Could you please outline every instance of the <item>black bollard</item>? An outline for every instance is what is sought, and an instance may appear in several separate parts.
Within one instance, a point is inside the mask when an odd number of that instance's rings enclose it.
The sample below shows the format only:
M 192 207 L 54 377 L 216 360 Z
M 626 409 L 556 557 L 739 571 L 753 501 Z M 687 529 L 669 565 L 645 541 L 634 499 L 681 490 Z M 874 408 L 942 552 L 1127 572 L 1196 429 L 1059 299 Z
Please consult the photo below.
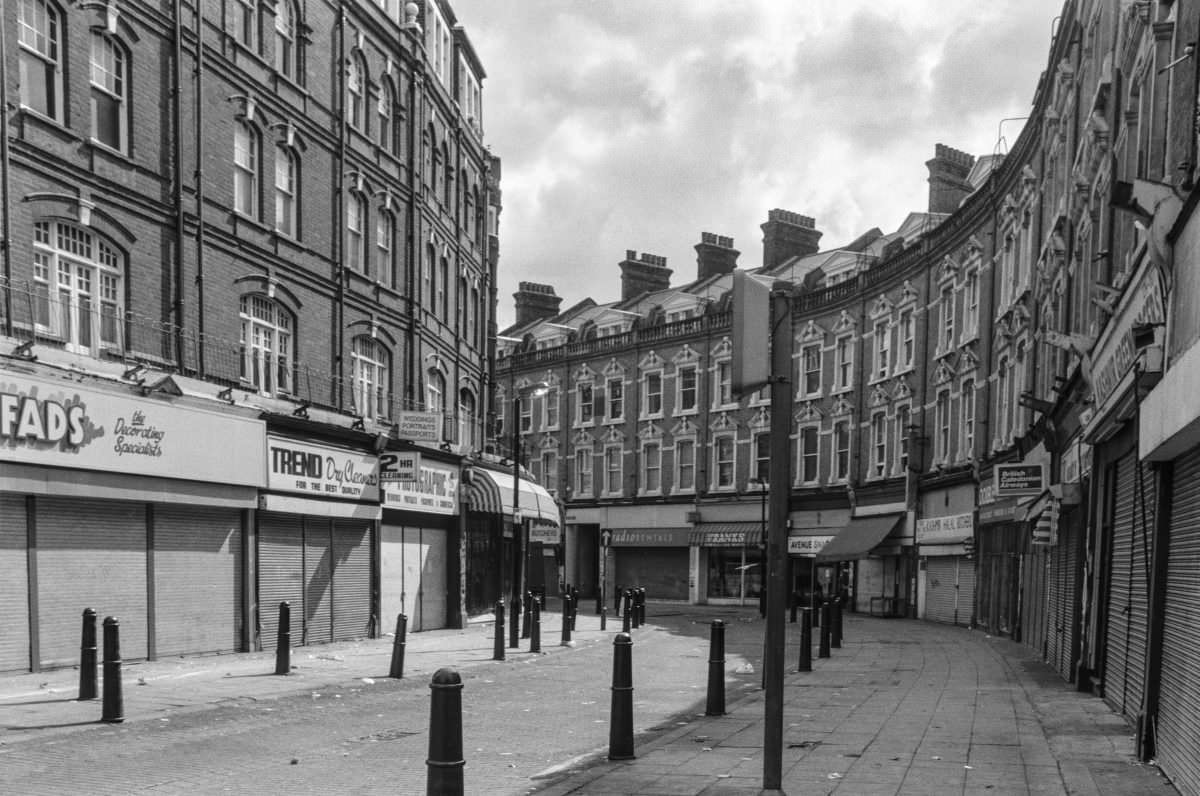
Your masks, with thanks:
M 576 625 L 578 612 L 579 598 L 579 589 L 575 586 L 570 586 L 571 600 L 571 606 L 570 623 L 572 632 L 576 630 Z
M 619 584 L 615 587 L 614 616 L 619 618 L 622 615 L 621 604 L 624 597 L 624 592 Z
M 840 597 L 833 601 L 831 609 L 831 624 L 830 631 L 831 639 L 830 644 L 833 649 L 840 649 L 842 646 L 842 636 L 841 632 L 842 620 L 842 602 Z
M 627 605 L 627 610 L 631 615 L 631 627 L 636 630 L 640 627 L 641 621 L 640 611 L 638 605 L 638 589 L 633 589 L 629 591 L 630 599 Z
M 606 630 L 607 610 L 607 606 L 602 604 L 600 610 L 600 630 L 602 631 Z
M 389 675 L 390 678 L 403 679 L 404 661 L 406 644 L 407 616 L 401 612 L 397 617 Z
M 520 603 L 517 598 L 513 598 L 510 604 L 511 609 L 510 614 L 511 624 L 509 628 L 508 648 L 519 648 Z
M 275 675 L 288 675 L 290 671 L 290 603 L 283 600 L 279 605 L 279 614 L 277 636 Z
M 505 641 L 504 637 L 505 633 L 505 608 L 503 600 L 498 600 L 494 606 L 495 622 L 494 643 L 493 660 L 501 661 L 505 660 Z
M 812 608 L 805 607 L 800 609 L 801 614 L 800 631 L 800 646 L 798 672 L 812 672 Z
M 110 615 L 103 620 L 103 671 L 102 722 L 120 723 L 124 721 L 121 673 L 121 661 L 119 647 L 119 621 Z
M 624 611 L 622 615 L 622 632 L 626 633 L 630 633 L 631 629 L 631 617 L 628 602 L 626 602 Z
M 830 612 L 831 610 L 828 602 L 821 603 L 821 617 L 820 634 L 818 654 L 818 658 L 830 658 L 831 623 Z
M 636 592 L 637 596 L 638 614 L 637 613 L 639 625 L 644 625 L 646 622 L 646 589 L 643 587 L 639 587 Z
M 532 602 L 531 614 L 530 653 L 541 653 L 540 612 L 540 602 L 535 598 Z
M 706 706 L 705 716 L 720 716 L 725 714 L 725 626 L 723 621 L 718 619 L 711 622 L 710 639 L 710 651 L 708 675 Z
M 79 700 L 87 700 L 94 699 L 98 696 L 97 683 L 97 656 L 96 611 L 90 607 L 83 611 L 82 620 L 81 648 L 80 655 Z
M 521 638 L 526 639 L 531 638 L 531 632 L 533 616 L 533 605 L 534 599 L 531 592 L 526 591 L 524 595 L 524 611 Z
M 612 690 L 610 716 L 609 760 L 625 760 L 634 759 L 632 658 L 632 637 L 626 633 L 620 633 L 614 639 Z
M 572 624 L 569 618 L 571 596 L 564 593 L 563 603 L 561 635 L 560 646 L 570 646 L 571 642 Z
M 429 740 L 429 751 L 427 761 L 427 796 L 461 796 L 464 792 L 463 770 L 464 766 L 462 734 L 462 693 L 463 685 L 459 675 L 454 669 L 442 668 L 434 674 L 431 683 L 431 706 Z

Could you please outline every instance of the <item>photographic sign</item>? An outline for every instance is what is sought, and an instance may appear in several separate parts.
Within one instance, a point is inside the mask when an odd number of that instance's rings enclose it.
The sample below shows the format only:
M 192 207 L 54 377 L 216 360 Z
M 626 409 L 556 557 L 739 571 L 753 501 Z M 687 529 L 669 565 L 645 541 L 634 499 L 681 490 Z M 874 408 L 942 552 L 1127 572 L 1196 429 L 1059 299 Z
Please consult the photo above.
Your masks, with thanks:
M 459 499 L 460 469 L 455 465 L 420 459 L 420 455 L 410 452 L 389 452 L 381 456 L 381 477 L 384 469 L 384 460 L 394 453 L 399 460 L 394 465 L 397 473 L 405 472 L 411 466 L 416 465 L 411 478 L 401 479 L 395 478 L 381 479 L 384 508 L 426 512 L 444 515 L 455 515 L 459 513 Z
M 397 435 L 399 439 L 437 444 L 441 442 L 441 435 L 442 417 L 441 413 L 435 412 L 400 411 L 397 415 Z
M 1039 495 L 1044 489 L 1044 464 L 1040 463 L 1032 464 L 996 464 L 995 471 L 996 494 L 1001 497 L 1025 495 Z

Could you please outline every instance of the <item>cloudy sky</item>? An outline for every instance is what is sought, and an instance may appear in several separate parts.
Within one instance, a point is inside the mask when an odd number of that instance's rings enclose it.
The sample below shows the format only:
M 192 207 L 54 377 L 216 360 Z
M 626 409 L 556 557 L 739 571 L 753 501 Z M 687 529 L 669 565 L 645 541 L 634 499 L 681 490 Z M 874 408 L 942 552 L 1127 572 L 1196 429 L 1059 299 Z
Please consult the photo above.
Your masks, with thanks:
M 761 230 L 769 209 L 777 207 L 815 217 L 824 248 L 847 242 L 874 225 L 891 232 L 909 212 L 927 208 L 927 161 L 938 142 L 978 155 L 1008 151 L 1024 122 L 1000 120 L 1027 115 L 1047 54 L 1059 0 L 954 1 L 936 0 L 736 0 L 620 0 L 450 0 L 485 66 L 484 119 L 486 140 L 503 161 L 499 315 L 501 329 L 514 321 L 512 294 L 521 280 L 552 284 L 566 307 L 589 296 L 602 303 L 620 298 L 619 263 L 627 249 L 667 256 L 675 285 L 696 278 L 694 245 L 704 230 L 734 237 L 742 268 L 761 265 Z

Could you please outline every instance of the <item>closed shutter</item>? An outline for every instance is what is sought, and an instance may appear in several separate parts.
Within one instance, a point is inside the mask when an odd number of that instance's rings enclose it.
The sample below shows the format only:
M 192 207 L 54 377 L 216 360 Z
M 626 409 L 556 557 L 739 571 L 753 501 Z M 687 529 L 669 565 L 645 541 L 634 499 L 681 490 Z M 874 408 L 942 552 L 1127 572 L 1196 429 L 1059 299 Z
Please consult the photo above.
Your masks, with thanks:
M 1158 715 L 1157 754 L 1158 763 L 1180 791 L 1186 793 L 1200 792 L 1200 702 L 1200 604 L 1200 449 L 1196 449 L 1177 460 L 1173 476 L 1174 490 L 1172 498 L 1161 670 L 1161 691 Z
M 1146 653 L 1147 606 L 1147 571 L 1149 534 L 1152 523 L 1152 487 L 1148 474 L 1143 485 L 1143 501 L 1137 497 L 1138 467 L 1135 453 L 1130 453 L 1118 461 L 1114 470 L 1115 485 L 1110 572 L 1104 689 L 1105 701 L 1115 710 L 1132 719 L 1141 710 L 1142 682 Z
M 925 620 L 954 624 L 955 620 L 956 573 L 955 566 L 956 556 L 938 556 L 926 558 L 925 592 Z
M 160 656 L 205 652 L 227 652 L 239 649 L 241 629 L 241 514 L 235 509 L 156 505 L 154 511 L 156 654 Z
M 1057 543 L 1048 550 L 1048 568 L 1046 588 L 1047 621 L 1045 647 L 1045 660 L 1058 671 L 1060 663 L 1062 636 L 1063 584 L 1065 536 L 1060 520 L 1059 537 Z
M 372 522 L 360 520 L 335 520 L 333 530 L 334 573 L 333 578 L 333 635 L 335 640 L 353 639 L 370 636 L 372 628 Z
M 29 622 L 26 499 L 23 495 L 5 494 L 0 496 L 0 574 L 0 640 L 0 671 L 27 671 L 31 668 Z
M 975 601 L 976 573 L 974 560 L 963 557 L 958 557 L 958 603 L 956 623 L 963 626 L 972 626 L 975 616 Z
M 125 661 L 147 658 L 147 643 L 146 516 L 144 504 L 128 502 L 42 498 L 36 499 L 37 544 L 38 619 L 41 667 L 77 665 L 82 611 L 91 606 L 98 614 L 98 640 L 102 639 L 102 620 L 111 615 L 119 621 L 120 654 Z
M 1059 630 L 1061 637 L 1058 654 L 1058 669 L 1061 675 L 1070 682 L 1074 680 L 1080 633 L 1080 593 L 1081 589 L 1080 552 L 1083 539 L 1082 524 L 1082 510 L 1076 510 L 1069 515 L 1069 519 L 1065 522 L 1066 536 L 1060 536 L 1059 546 L 1062 550 L 1062 568 L 1061 577 L 1062 601 L 1059 616 Z
M 261 649 L 275 650 L 277 642 L 279 606 L 282 601 L 289 601 L 291 642 L 293 646 L 301 644 L 304 610 L 303 554 L 303 529 L 302 518 L 298 516 L 260 512 L 258 516 L 257 555 L 258 590 L 258 607 Z
M 1046 650 L 1047 607 L 1047 567 L 1049 562 L 1048 549 L 1045 545 L 1030 545 L 1030 550 L 1024 555 L 1021 570 L 1024 580 L 1021 610 L 1022 616 L 1022 642 L 1040 657 L 1044 655 Z
M 618 547 L 614 549 L 614 583 L 622 588 L 645 587 L 647 599 L 665 599 L 688 600 L 689 547 L 666 548 Z
M 304 644 L 329 643 L 332 639 L 332 575 L 333 553 L 331 535 L 331 520 L 319 517 L 304 517 Z

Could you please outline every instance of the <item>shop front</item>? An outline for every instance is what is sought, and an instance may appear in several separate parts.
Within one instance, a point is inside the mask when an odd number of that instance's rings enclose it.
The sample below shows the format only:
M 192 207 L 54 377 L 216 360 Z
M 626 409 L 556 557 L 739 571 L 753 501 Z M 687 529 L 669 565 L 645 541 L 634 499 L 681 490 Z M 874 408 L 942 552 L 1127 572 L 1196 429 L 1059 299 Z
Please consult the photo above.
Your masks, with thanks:
M 742 522 L 708 523 L 697 526 L 690 536 L 690 544 L 699 550 L 702 593 L 701 602 L 712 604 L 729 604 L 744 605 L 752 601 L 756 606 L 763 589 L 764 573 L 763 525 L 760 521 Z
M 998 497 L 994 477 L 988 472 L 980 481 L 975 552 L 977 569 L 975 612 L 977 626 L 994 635 L 1013 637 L 1018 631 L 1019 624 L 1021 551 L 1024 544 L 1025 523 L 1017 519 L 1019 500 L 1014 496 Z
M 925 620 L 970 627 L 974 620 L 975 590 L 976 579 L 973 553 L 975 518 L 973 510 L 959 513 L 920 518 L 916 523 L 916 537 L 919 559 L 919 616 Z M 973 485 L 969 490 L 974 502 Z M 934 505 L 946 502 L 933 500 Z
M 579 587 L 581 596 L 600 600 L 603 586 L 603 597 L 611 608 L 616 602 L 616 590 L 634 587 L 646 587 L 648 599 L 688 601 L 692 599 L 691 588 L 695 582 L 694 563 L 689 545 L 690 526 L 687 517 L 690 506 L 677 504 L 659 504 L 632 506 L 603 506 L 569 509 L 566 514 L 565 537 L 565 581 Z
M 794 511 L 789 516 L 789 531 L 787 547 L 789 557 L 791 598 L 797 606 L 816 607 L 839 580 L 836 566 L 828 564 L 817 566 L 816 558 L 823 548 L 837 536 L 850 521 L 850 510 L 846 508 L 815 511 Z
M 903 611 L 903 559 L 900 541 L 905 524 L 905 513 L 887 512 L 850 517 L 845 525 L 814 557 L 819 574 L 822 567 L 830 567 L 831 577 L 821 584 L 825 596 L 840 593 L 857 612 L 882 612 L 888 615 L 900 615 Z
M 0 655 L 0 671 L 38 670 L 77 664 L 81 613 L 86 607 L 121 621 L 121 655 L 132 660 L 191 653 L 247 650 L 246 529 L 264 477 L 263 422 L 239 410 L 211 411 L 204 401 L 184 396 L 173 378 L 157 382 L 153 392 L 139 384 L 80 377 L 25 362 L 0 368 L 0 603 L 8 622 Z
M 276 647 L 280 602 L 289 601 L 292 644 L 306 645 L 378 635 L 379 631 L 378 596 L 375 577 L 377 528 L 382 514 L 378 481 L 378 456 L 373 452 L 341 448 L 297 436 L 267 432 L 267 489 L 260 495 L 256 538 L 258 633 L 257 649 L 271 650 Z

